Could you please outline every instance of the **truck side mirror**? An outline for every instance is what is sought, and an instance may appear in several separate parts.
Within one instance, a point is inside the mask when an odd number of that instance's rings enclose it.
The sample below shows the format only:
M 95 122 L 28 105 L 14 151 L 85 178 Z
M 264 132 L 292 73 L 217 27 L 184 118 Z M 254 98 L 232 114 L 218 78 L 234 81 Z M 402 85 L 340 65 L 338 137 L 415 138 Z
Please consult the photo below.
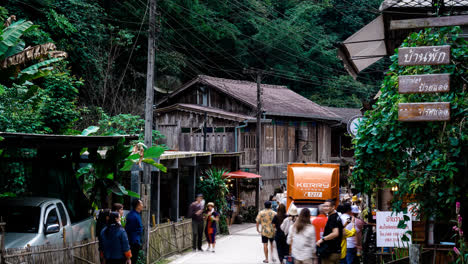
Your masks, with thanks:
M 60 225 L 58 224 L 50 224 L 46 226 L 45 234 L 48 235 L 48 234 L 57 233 L 60 231 Z

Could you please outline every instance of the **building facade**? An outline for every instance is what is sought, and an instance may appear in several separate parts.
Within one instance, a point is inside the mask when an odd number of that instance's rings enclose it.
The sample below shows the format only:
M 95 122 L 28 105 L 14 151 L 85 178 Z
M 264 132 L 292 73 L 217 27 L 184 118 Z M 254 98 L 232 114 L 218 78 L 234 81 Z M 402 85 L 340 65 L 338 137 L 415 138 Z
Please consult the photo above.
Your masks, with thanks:
M 342 124 L 343 118 L 327 108 L 319 105 L 303 97 L 284 86 L 262 84 L 262 106 L 263 113 L 261 133 L 261 151 L 260 172 L 256 172 L 257 157 L 256 152 L 256 141 L 257 85 L 253 82 L 225 79 L 200 75 L 159 102 L 155 115 L 155 120 L 157 127 L 166 138 L 165 143 L 170 149 L 180 151 L 205 151 L 213 153 L 240 153 L 240 168 L 245 171 L 258 173 L 262 176 L 260 201 L 264 201 L 286 182 L 286 165 L 291 162 L 316 162 L 327 163 L 332 162 L 332 128 Z M 254 199 L 247 199 L 250 205 Z

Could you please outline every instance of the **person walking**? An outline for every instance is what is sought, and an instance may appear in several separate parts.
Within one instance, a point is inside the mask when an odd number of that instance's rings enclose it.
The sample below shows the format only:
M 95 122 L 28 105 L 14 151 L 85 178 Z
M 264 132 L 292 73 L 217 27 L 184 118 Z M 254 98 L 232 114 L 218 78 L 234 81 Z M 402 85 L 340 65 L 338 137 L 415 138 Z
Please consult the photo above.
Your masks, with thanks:
M 215 242 L 217 230 L 217 223 L 219 220 L 219 213 L 215 211 L 215 206 L 213 202 L 209 202 L 207 205 L 206 222 L 205 235 L 207 239 L 208 243 L 208 246 L 207 251 L 210 251 L 210 246 L 211 248 L 211 252 L 215 253 Z
M 109 216 L 109 220 L 107 225 L 101 232 L 99 243 L 101 255 L 105 261 L 104 264 L 131 264 L 132 252 L 131 252 L 127 234 L 120 224 L 120 215 L 116 212 L 111 212 Z
M 328 219 L 326 225 L 324 229 L 323 237 L 317 242 L 317 247 L 322 247 L 317 251 L 319 251 L 321 262 L 323 264 L 339 264 L 340 260 L 341 252 L 341 242 L 343 234 L 343 225 L 341 219 L 337 213 L 335 209 L 335 200 L 330 199 L 325 202 L 323 206 L 324 212 L 328 215 Z
M 141 212 L 143 209 L 143 202 L 137 198 L 132 201 L 132 210 L 127 214 L 126 221 L 125 229 L 127 233 L 132 254 L 132 263 L 137 263 L 138 258 L 141 247 L 141 243 L 142 243 L 141 239 L 143 232 L 143 225 L 141 216 Z
M 281 264 L 284 258 L 284 257 L 288 255 L 289 251 L 289 247 L 287 243 L 287 238 L 284 232 L 281 228 L 282 223 L 283 223 L 287 216 L 286 213 L 286 208 L 284 204 L 279 204 L 277 211 L 277 213 L 274 217 L 272 221 L 273 224 L 276 231 L 275 235 L 275 239 L 279 260 Z
M 192 247 L 193 251 L 203 251 L 202 248 L 203 224 L 204 226 L 203 219 L 203 213 L 204 205 L 202 205 L 203 198 L 203 194 L 198 194 L 195 201 L 191 204 L 189 208 L 188 217 L 192 219 Z
M 271 208 L 271 202 L 269 201 L 264 202 L 265 209 L 259 212 L 256 218 L 256 226 L 257 232 L 261 234 L 261 237 L 264 248 L 265 259 L 262 263 L 269 263 L 268 250 L 268 240 L 270 243 L 270 250 L 273 262 L 275 262 L 273 255 L 273 247 L 274 247 L 273 243 L 275 234 L 275 230 L 272 222 L 274 217 L 276 214 Z M 259 229 L 261 224 L 262 230 Z
M 291 253 L 294 258 L 294 264 L 315 264 L 319 261 L 315 256 L 316 246 L 316 242 L 315 229 L 310 222 L 310 210 L 307 208 L 303 208 L 300 213 L 299 217 L 294 225 L 290 227 L 289 233 L 287 239 L 287 243 L 291 245 Z
M 353 261 L 356 254 L 356 251 L 352 252 L 348 251 L 348 239 L 353 238 L 355 238 L 356 233 L 355 224 L 355 219 L 351 212 L 351 204 L 347 203 L 343 203 L 345 204 L 341 205 L 341 210 L 337 209 L 338 213 L 341 213 L 341 217 L 344 228 L 343 229 L 343 235 L 341 245 L 341 249 L 340 264 L 347 264 L 347 260 L 349 256 L 349 254 L 353 254 L 354 252 L 354 257 L 352 256 Z M 350 225 L 350 229 L 347 229 L 348 225 Z
M 290 228 L 295 222 L 298 216 L 298 212 L 296 207 L 292 204 L 291 204 L 288 210 L 288 216 L 283 222 L 281 225 L 281 229 L 285 234 L 287 237 L 290 229 Z
M 365 222 L 358 218 L 360 211 L 357 205 L 351 205 L 351 214 L 354 218 L 355 222 L 354 227 L 356 231 L 356 235 L 352 237 L 347 238 L 347 247 L 346 264 L 352 264 L 359 263 L 359 256 L 362 249 L 362 232 Z M 345 227 L 349 230 L 352 230 L 352 223 Z
M 316 235 L 316 239 L 318 242 L 323 235 L 326 224 L 328 219 L 325 213 L 323 205 L 319 205 L 318 208 L 318 215 L 312 222 L 313 226 L 315 227 Z

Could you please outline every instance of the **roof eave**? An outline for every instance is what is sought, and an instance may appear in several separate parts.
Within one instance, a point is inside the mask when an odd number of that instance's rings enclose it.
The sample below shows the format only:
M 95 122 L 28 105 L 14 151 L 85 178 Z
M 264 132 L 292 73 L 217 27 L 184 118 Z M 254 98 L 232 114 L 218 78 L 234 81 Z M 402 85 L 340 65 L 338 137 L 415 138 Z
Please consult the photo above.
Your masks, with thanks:
M 341 118 L 339 117 L 330 117 L 315 115 L 306 114 L 294 113 L 287 113 L 269 112 L 264 113 L 267 115 L 276 116 L 298 117 L 303 118 L 308 118 L 317 120 L 321 121 L 320 120 L 332 121 L 341 122 Z

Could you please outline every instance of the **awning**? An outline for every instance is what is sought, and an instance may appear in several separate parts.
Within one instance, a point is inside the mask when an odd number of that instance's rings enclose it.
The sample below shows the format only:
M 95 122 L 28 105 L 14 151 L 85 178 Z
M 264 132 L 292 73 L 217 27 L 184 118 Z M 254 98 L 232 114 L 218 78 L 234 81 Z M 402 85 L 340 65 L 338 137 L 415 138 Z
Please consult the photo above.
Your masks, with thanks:
M 383 15 L 381 15 L 340 44 L 338 52 L 338 57 L 343 61 L 345 68 L 353 78 L 357 77 L 358 73 L 387 55 L 387 51 L 385 41 L 385 32 Z
M 228 177 L 232 179 L 248 179 L 261 178 L 261 176 L 260 175 L 238 170 L 240 171 L 236 171 L 227 173 L 224 174 L 224 177 Z

